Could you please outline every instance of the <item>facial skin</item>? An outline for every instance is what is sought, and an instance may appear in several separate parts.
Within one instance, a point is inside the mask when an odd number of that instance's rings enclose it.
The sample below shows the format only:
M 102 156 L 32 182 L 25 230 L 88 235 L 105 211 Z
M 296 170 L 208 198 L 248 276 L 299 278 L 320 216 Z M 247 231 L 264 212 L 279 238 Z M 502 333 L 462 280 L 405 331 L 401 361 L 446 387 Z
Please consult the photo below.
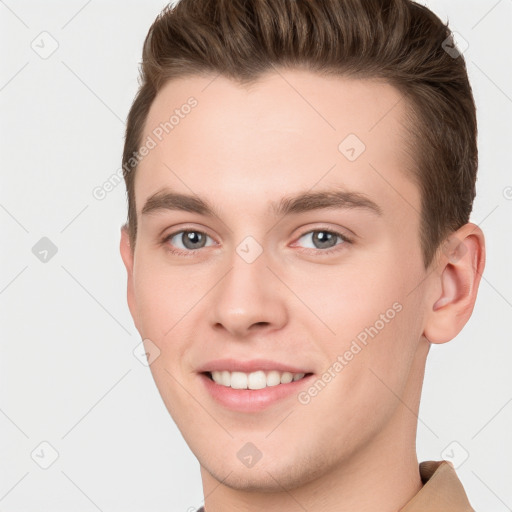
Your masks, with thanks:
M 221 76 L 191 77 L 168 83 L 159 93 L 150 110 L 142 140 L 193 95 L 199 104 L 140 162 L 135 181 L 138 233 L 133 254 L 123 227 L 120 249 L 128 274 L 128 303 L 138 332 L 161 350 L 150 368 L 165 405 L 201 465 L 206 510 L 275 511 L 397 511 L 421 489 L 415 446 L 418 407 L 426 357 L 431 344 L 452 340 L 471 316 L 485 259 L 483 234 L 476 224 L 467 224 L 457 231 L 453 240 L 463 242 L 454 256 L 440 250 L 438 261 L 424 270 L 419 237 L 420 194 L 406 172 L 413 162 L 403 148 L 407 131 L 401 123 L 407 106 L 396 89 L 383 82 L 342 78 L 325 78 L 306 71 L 290 69 L 269 73 L 248 89 Z M 198 372 L 201 366 L 220 357 L 240 360 L 269 359 L 309 370 L 318 378 L 342 356 L 361 332 L 373 325 L 397 302 L 402 309 L 365 345 L 308 404 L 300 403 L 295 393 L 257 412 L 236 412 L 220 405 L 208 394 Z M 377 204 L 382 214 L 361 208 L 327 208 L 277 217 L 269 204 L 300 193 L 330 190 L 355 191 Z M 146 200 L 163 189 L 199 197 L 213 205 L 218 216 L 164 209 L 141 215 Z M 181 230 L 198 231 L 207 235 L 205 247 L 187 250 L 180 235 L 163 243 L 165 237 Z M 367 149 L 353 162 L 337 149 L 348 134 L 356 134 Z M 254 238 L 264 252 L 250 264 L 235 251 L 248 235 Z M 236 454 L 249 441 L 263 454 L 253 467 L 245 466 Z M 353 243 L 337 238 L 325 248 L 313 237 L 327 230 L 346 235 Z M 186 254 L 172 254 L 170 247 Z

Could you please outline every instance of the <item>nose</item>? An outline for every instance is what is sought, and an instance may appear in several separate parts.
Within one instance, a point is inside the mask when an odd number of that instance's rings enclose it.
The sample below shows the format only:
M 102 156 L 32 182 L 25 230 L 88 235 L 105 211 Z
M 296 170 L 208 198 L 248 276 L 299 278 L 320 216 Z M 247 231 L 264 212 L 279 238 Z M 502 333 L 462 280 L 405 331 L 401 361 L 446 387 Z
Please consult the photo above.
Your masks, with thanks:
M 249 263 L 235 253 L 231 261 L 231 269 L 213 290 L 212 322 L 215 329 L 225 329 L 233 338 L 240 339 L 245 338 L 256 332 L 271 331 L 280 329 L 286 324 L 288 314 L 285 302 L 285 292 L 283 286 L 273 273 L 267 266 L 267 260 L 264 253 L 253 262 Z

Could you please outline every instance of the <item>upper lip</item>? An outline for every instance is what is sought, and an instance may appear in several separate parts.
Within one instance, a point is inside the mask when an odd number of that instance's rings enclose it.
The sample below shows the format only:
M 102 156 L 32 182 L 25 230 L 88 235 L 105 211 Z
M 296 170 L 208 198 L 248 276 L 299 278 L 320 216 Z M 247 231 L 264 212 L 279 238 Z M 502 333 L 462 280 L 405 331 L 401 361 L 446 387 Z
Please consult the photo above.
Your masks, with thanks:
M 279 362 L 266 359 L 256 359 L 244 361 L 232 359 L 216 359 L 208 362 L 200 366 L 197 371 L 201 373 L 226 370 L 231 372 L 240 371 L 238 372 L 250 373 L 258 370 L 269 371 L 275 370 L 280 372 L 301 373 L 311 373 L 309 370 L 286 364 Z

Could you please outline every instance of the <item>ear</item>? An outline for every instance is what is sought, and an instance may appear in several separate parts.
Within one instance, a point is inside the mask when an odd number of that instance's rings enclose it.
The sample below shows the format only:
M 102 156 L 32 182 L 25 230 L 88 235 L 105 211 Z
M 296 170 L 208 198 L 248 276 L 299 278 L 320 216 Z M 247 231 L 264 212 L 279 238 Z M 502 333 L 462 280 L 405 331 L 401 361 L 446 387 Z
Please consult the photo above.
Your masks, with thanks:
M 133 277 L 134 251 L 131 246 L 128 229 L 126 224 L 121 227 L 120 251 L 123 262 L 127 271 L 127 300 L 130 312 L 136 327 L 138 330 L 138 323 L 137 310 L 134 290 Z
M 424 332 L 425 337 L 432 343 L 444 343 L 451 340 L 460 332 L 471 316 L 476 299 L 481 276 L 485 266 L 485 239 L 482 231 L 476 224 L 468 223 L 450 235 L 442 246 L 439 252 L 437 271 L 431 273 L 434 292 L 429 302 Z

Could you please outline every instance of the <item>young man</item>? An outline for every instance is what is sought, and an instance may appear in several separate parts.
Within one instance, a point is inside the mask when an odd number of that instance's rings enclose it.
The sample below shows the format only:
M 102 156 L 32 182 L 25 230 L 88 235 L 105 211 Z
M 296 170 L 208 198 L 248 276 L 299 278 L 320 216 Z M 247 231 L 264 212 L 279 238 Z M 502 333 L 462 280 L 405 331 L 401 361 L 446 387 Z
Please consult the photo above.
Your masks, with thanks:
M 128 275 L 128 305 L 146 350 L 151 371 L 165 405 L 200 463 L 206 512 L 245 511 L 373 512 L 473 510 L 451 464 L 443 460 L 418 463 L 415 445 L 418 409 L 426 359 L 431 344 L 448 342 L 458 334 L 471 316 L 485 260 L 483 232 L 468 220 L 475 194 L 477 160 L 475 108 L 463 58 L 454 47 L 448 28 L 429 9 L 407 0 L 183 0 L 162 12 L 149 31 L 144 47 L 141 86 L 129 114 L 123 160 L 128 196 L 128 223 L 122 228 L 120 250 Z

